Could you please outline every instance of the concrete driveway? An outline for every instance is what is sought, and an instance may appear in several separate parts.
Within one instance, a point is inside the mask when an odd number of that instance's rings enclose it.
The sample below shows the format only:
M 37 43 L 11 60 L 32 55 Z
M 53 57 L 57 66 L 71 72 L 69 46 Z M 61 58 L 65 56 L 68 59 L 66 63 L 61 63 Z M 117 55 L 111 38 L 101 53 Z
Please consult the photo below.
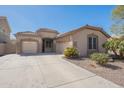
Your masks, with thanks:
M 1 57 L 0 58 L 0 87 L 17 87 L 21 88 L 30 87 L 37 87 L 35 88 L 42 87 L 78 87 L 76 88 L 85 87 L 121 87 L 117 85 L 96 75 L 90 72 L 75 65 L 69 62 L 62 59 L 62 55 L 50 54 L 29 55 L 23 55 L 11 54 Z

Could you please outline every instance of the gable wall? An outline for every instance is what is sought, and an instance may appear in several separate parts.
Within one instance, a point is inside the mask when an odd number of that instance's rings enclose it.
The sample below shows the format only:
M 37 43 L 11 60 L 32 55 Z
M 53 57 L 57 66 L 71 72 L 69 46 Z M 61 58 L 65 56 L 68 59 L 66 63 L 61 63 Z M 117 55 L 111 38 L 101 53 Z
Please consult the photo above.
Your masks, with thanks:
M 77 41 L 77 48 L 80 53 L 81 56 L 87 56 L 87 47 L 88 49 L 87 37 L 89 34 L 93 34 L 97 36 L 98 36 L 98 51 L 101 52 L 105 52 L 105 50 L 102 46 L 102 45 L 108 38 L 102 33 L 98 31 L 88 29 L 84 29 L 84 30 L 79 31 L 73 34 L 72 37 L 72 42 Z
M 71 35 L 69 35 L 59 38 L 56 39 L 56 52 L 59 53 L 63 53 L 65 48 L 70 47 L 74 46 L 73 45 L 72 42 L 71 38 L 72 40 Z

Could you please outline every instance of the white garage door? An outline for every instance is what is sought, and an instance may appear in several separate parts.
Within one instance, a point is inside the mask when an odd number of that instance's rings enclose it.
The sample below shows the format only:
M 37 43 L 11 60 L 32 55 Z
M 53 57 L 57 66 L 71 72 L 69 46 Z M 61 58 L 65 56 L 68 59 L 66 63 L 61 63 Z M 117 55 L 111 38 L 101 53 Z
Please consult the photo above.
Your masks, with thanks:
M 37 42 L 34 41 L 30 42 L 27 41 L 23 41 L 22 44 L 22 53 L 37 53 Z
M 63 43 L 56 43 L 56 52 L 59 53 L 64 53 L 64 50 L 68 47 L 72 47 L 72 42 L 65 42 Z

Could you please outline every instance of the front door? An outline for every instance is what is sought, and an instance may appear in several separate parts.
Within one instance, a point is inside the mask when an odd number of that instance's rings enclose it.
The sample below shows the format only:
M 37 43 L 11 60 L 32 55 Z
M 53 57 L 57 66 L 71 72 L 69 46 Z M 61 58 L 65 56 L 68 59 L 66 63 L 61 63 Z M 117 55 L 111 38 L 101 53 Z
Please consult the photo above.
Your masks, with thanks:
M 48 39 L 50 38 L 46 39 L 43 39 L 43 52 L 53 52 L 53 39 Z

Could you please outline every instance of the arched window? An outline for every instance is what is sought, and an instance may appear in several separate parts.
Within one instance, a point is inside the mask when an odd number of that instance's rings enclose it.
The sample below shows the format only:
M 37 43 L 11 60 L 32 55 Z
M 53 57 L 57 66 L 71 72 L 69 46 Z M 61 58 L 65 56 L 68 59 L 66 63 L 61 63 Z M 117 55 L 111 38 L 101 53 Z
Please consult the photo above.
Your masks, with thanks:
M 91 34 L 92 35 L 88 35 L 88 49 L 91 50 L 97 50 L 98 48 L 98 36 Z

